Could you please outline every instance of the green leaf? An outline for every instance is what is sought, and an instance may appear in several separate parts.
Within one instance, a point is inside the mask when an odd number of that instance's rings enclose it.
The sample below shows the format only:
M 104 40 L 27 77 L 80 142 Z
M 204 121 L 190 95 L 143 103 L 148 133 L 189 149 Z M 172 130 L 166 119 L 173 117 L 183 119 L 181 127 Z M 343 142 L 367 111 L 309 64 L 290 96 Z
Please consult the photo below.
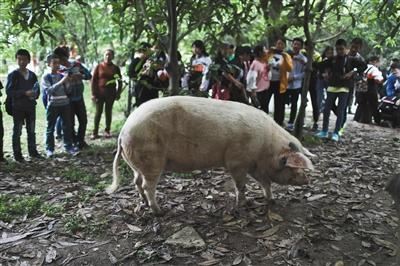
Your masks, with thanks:
M 64 24 L 65 23 L 65 19 L 64 15 L 60 12 L 56 10 L 52 10 L 51 13 L 55 16 L 57 20 Z

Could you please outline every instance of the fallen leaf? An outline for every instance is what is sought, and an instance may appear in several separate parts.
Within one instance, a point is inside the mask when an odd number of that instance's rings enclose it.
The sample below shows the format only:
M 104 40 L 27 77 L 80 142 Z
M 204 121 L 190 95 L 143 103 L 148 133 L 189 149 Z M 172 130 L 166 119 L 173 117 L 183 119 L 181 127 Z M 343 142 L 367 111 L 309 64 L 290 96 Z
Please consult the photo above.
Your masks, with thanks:
M 140 227 L 126 223 L 127 226 L 131 232 L 141 232 L 143 231 Z
M 307 201 L 314 201 L 322 198 L 327 196 L 327 194 L 318 194 L 307 198 Z
M 394 244 L 388 241 L 375 237 L 372 238 L 375 243 L 392 251 L 388 254 L 391 256 L 396 256 L 397 246 Z
M 45 262 L 49 264 L 53 262 L 57 256 L 57 254 L 56 250 L 52 247 L 50 247 L 47 252 L 45 259 Z
M 198 265 L 203 266 L 208 266 L 218 264 L 220 261 L 220 259 L 213 259 L 215 260 L 210 260 L 199 263 L 198 264 Z
M 237 265 L 241 263 L 243 259 L 243 257 L 244 256 L 240 255 L 236 257 L 232 263 L 232 265 Z
M 284 220 L 279 214 L 275 213 L 270 210 L 268 210 L 268 215 L 269 219 L 274 221 L 283 222 Z
M 263 232 L 258 238 L 265 238 L 269 237 L 273 235 L 279 231 L 280 227 L 278 224 L 277 226 L 275 226 Z

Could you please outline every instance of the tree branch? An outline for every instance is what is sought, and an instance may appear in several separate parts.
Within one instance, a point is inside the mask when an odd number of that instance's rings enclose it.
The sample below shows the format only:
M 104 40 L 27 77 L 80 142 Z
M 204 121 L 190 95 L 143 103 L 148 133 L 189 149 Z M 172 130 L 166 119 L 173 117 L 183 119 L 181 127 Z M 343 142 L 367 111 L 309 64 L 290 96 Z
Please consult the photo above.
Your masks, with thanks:
M 321 39 L 315 41 L 315 43 L 320 43 L 324 42 L 329 41 L 339 36 L 347 31 L 347 29 L 342 29 L 342 30 L 335 34 L 329 37 Z

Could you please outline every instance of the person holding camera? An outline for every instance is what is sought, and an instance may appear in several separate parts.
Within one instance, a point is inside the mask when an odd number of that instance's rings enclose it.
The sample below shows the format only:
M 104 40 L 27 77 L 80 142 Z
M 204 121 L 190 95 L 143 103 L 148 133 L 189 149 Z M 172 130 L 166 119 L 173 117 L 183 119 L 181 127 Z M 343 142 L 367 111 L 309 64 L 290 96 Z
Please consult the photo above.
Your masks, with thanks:
M 51 73 L 45 74 L 42 78 L 41 84 L 43 90 L 43 94 L 47 95 L 47 100 L 46 116 L 47 120 L 46 141 L 46 156 L 49 158 L 53 157 L 54 153 L 54 133 L 57 120 L 60 116 L 62 120 L 64 147 L 67 153 L 74 155 L 78 152 L 73 146 L 72 141 L 71 113 L 70 102 L 68 95 L 70 92 L 70 88 L 66 86 L 69 76 L 68 72 L 62 74 L 58 72 L 60 67 L 60 58 L 56 55 L 53 54 L 47 57 L 47 64 L 51 69 Z
M 68 72 L 69 77 L 65 85 L 71 90 L 69 97 L 71 109 L 71 122 L 72 138 L 73 142 L 78 149 L 83 149 L 89 146 L 85 141 L 85 137 L 87 125 L 87 115 L 85 103 L 83 95 L 84 87 L 83 80 L 90 80 L 92 76 L 88 70 L 78 61 L 68 61 L 70 52 L 68 47 L 64 46 L 60 46 L 55 49 L 53 53 L 60 58 L 60 63 L 62 66 L 62 72 Z M 75 131 L 75 115 L 77 118 L 79 123 L 78 132 Z

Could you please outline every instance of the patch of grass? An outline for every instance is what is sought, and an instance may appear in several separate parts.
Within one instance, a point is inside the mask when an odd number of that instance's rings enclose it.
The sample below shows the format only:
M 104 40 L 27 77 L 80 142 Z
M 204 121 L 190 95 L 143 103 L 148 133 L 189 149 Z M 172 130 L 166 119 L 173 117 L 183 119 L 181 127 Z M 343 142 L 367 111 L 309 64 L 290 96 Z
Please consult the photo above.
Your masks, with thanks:
M 18 196 L 6 195 L 2 194 L 4 195 L 0 195 L 0 220 L 8 222 L 18 217 L 21 217 L 26 215 L 29 217 L 36 215 L 44 214 L 48 216 L 53 217 L 60 215 L 63 211 L 63 207 L 59 205 L 54 205 L 43 202 L 41 198 L 37 196 Z
M 69 233 L 75 234 L 79 232 L 83 232 L 92 235 L 103 233 L 106 228 L 108 224 L 108 220 L 107 219 L 103 219 L 99 221 L 89 221 L 82 218 L 83 217 L 77 214 L 72 214 L 74 215 L 69 215 L 65 217 L 64 216 L 63 222 L 64 226 L 64 230 Z
M 2 172 L 6 172 L 4 173 L 11 172 L 15 172 L 18 168 L 18 164 L 14 162 L 7 162 L 9 163 L 2 164 L 1 167 Z
M 304 134 L 302 138 L 302 142 L 304 146 L 313 146 L 320 145 L 322 144 L 322 140 L 319 138 L 312 135 L 306 134 Z
M 88 185 L 93 185 L 97 184 L 98 179 L 93 175 L 87 172 L 82 169 L 73 167 L 69 167 L 71 168 L 67 168 L 67 170 L 60 174 L 67 179 L 73 182 L 82 182 Z
M 65 230 L 70 233 L 75 234 L 80 231 L 83 231 L 85 226 L 85 222 L 83 218 L 79 215 L 75 214 L 76 215 L 71 215 L 64 217 L 63 221 L 64 227 Z
M 55 217 L 59 216 L 63 213 L 64 209 L 65 208 L 61 205 L 53 205 L 46 203 L 41 206 L 40 211 L 44 214 L 49 217 Z

